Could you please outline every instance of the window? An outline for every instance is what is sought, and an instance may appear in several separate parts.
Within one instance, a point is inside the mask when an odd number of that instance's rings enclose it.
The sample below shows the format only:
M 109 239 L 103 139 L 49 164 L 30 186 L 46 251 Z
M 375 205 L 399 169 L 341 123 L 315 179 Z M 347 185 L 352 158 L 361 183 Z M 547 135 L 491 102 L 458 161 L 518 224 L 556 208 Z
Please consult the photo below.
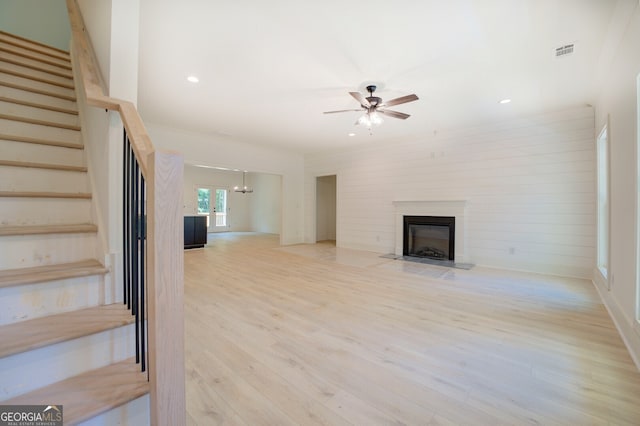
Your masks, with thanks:
M 197 215 L 207 215 L 207 229 L 210 225 L 210 221 L 209 217 L 210 213 L 211 197 L 211 193 L 210 189 L 206 188 L 197 188 Z
M 608 275 L 609 255 L 609 149 L 607 125 L 605 125 L 599 135 L 597 141 L 597 204 L 598 208 L 597 213 L 597 266 L 606 279 Z
M 637 97 L 636 122 L 637 130 L 636 134 L 637 138 L 637 150 L 638 160 L 637 171 L 638 175 L 636 184 L 637 198 L 636 202 L 638 203 L 636 214 L 636 229 L 639 234 L 640 232 L 640 208 L 640 134 L 640 72 L 637 77 Z M 640 246 L 637 249 L 637 256 L 639 256 L 636 261 L 636 272 L 637 276 L 636 283 L 636 319 L 640 324 Z M 636 235 L 636 244 L 640 244 L 640 235 Z
M 196 186 L 197 198 L 197 215 L 207 215 L 207 229 L 211 232 L 221 231 L 228 226 L 228 213 L 227 198 L 228 190 L 223 188 L 218 188 L 214 186 Z
M 227 226 L 227 189 L 216 189 L 216 200 L 215 211 L 216 221 L 215 226 L 219 227 L 223 227 Z

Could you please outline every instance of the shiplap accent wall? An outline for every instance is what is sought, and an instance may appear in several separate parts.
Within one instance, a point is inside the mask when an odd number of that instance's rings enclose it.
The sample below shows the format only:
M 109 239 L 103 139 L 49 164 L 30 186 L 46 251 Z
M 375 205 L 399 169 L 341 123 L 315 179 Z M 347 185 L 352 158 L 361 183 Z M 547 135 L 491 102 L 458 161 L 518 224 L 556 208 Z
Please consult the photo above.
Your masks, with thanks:
M 482 265 L 579 277 L 590 277 L 595 260 L 596 222 L 594 111 L 590 106 L 457 130 L 437 132 L 412 141 L 376 143 L 375 139 L 358 147 L 339 152 L 307 155 L 305 159 L 305 241 L 313 243 L 315 236 L 315 176 L 337 174 L 337 246 L 392 254 L 395 243 L 394 201 L 466 200 L 466 222 L 467 256 L 469 261 Z

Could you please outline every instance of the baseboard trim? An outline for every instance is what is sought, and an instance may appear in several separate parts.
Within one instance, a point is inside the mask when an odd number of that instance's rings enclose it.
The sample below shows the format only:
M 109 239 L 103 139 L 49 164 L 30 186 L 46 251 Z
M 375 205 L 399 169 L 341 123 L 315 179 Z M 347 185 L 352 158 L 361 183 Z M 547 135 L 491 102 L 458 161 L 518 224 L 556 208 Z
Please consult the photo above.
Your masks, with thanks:
M 614 323 L 637 369 L 640 371 L 640 326 L 634 321 L 630 321 L 624 313 L 617 302 L 606 288 L 596 282 L 595 278 L 592 282 L 598 293 L 603 303 Z

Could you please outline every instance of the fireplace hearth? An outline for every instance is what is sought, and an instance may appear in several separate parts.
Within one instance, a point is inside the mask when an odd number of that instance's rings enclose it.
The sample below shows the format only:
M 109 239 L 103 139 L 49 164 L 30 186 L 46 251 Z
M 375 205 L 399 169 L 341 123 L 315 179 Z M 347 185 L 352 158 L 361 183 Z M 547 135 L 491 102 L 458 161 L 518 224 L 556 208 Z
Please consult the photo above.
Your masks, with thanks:
M 454 261 L 455 253 L 455 217 L 443 216 L 403 216 L 403 255 L 407 256 L 437 260 L 448 261 Z

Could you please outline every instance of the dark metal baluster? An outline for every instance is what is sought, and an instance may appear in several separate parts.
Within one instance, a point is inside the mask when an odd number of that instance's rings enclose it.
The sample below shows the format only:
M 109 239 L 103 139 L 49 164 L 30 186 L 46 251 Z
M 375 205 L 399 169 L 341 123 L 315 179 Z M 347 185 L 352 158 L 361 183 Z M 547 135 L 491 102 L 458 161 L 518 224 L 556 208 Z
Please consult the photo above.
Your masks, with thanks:
M 141 332 L 141 336 L 140 340 L 141 344 L 141 360 L 142 364 L 141 367 L 142 371 L 146 370 L 146 361 L 145 320 L 145 286 L 146 282 L 145 278 L 146 262 L 145 248 L 146 242 L 146 206 L 145 181 L 143 176 L 140 177 L 141 185 L 141 193 L 140 198 L 141 202 L 140 207 L 141 207 L 140 246 L 141 265 L 140 270 L 140 310 Z
M 141 371 L 147 371 L 147 340 L 145 306 L 146 278 L 147 274 L 146 243 L 147 228 L 146 223 L 146 184 L 130 141 L 125 130 L 124 134 L 123 167 L 124 171 L 123 182 L 123 248 L 124 302 L 135 317 L 135 331 L 136 363 L 141 363 Z
M 128 144 L 128 140 L 126 132 L 125 130 L 123 133 L 123 301 L 125 305 L 128 299 L 126 279 L 128 273 L 127 268 L 127 212 L 127 184 Z
M 130 229 L 130 201 L 131 193 L 130 189 L 131 169 L 131 153 L 130 142 L 125 131 L 125 140 L 126 146 L 124 162 L 124 176 L 123 183 L 125 187 L 124 190 L 124 221 L 123 225 L 125 237 L 123 242 L 124 248 L 123 252 L 124 274 L 124 282 L 123 284 L 125 288 L 124 297 L 128 309 L 131 309 L 131 303 L 130 280 L 131 275 L 130 250 L 130 240 L 131 236 Z
M 133 241 L 132 250 L 133 255 L 132 257 L 133 263 L 132 296 L 133 300 L 132 307 L 132 313 L 135 317 L 135 333 L 136 363 L 140 363 L 140 351 L 139 338 L 140 334 L 139 325 L 139 312 L 138 305 L 139 301 L 138 297 L 139 275 L 139 201 L 138 194 L 139 189 L 138 164 L 136 160 L 133 165 L 133 175 L 134 183 L 132 188 L 133 190 L 133 198 L 132 221 L 133 225 L 132 234 Z

